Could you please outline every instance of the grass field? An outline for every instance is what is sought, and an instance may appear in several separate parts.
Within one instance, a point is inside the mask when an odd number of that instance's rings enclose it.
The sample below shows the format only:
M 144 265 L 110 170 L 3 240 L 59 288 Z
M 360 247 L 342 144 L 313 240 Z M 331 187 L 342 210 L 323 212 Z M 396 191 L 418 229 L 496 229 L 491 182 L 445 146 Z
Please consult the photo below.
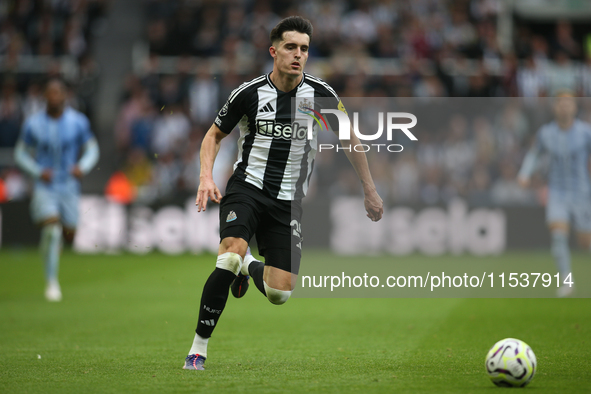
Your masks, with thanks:
M 539 361 L 538 373 L 526 390 L 538 393 L 591 393 L 591 299 L 293 299 L 283 306 L 273 306 L 252 287 L 244 299 L 230 299 L 209 346 L 205 372 L 185 371 L 181 369 L 193 337 L 202 285 L 213 266 L 212 256 L 117 255 L 83 256 L 67 252 L 62 257 L 61 281 L 64 299 L 60 304 L 44 301 L 41 263 L 36 251 L 3 249 L 0 254 L 0 393 L 15 393 L 224 392 L 291 393 L 313 392 L 486 393 L 507 390 L 494 387 L 484 372 L 484 358 L 490 346 L 503 337 L 517 337 L 531 345 Z M 508 254 L 497 258 L 507 262 L 522 260 L 525 256 Z M 576 255 L 575 264 L 587 264 L 588 255 Z M 306 265 L 323 255 L 310 253 L 306 257 Z M 546 254 L 532 254 L 529 259 L 549 260 Z M 426 257 L 410 256 L 409 263 L 423 261 Z

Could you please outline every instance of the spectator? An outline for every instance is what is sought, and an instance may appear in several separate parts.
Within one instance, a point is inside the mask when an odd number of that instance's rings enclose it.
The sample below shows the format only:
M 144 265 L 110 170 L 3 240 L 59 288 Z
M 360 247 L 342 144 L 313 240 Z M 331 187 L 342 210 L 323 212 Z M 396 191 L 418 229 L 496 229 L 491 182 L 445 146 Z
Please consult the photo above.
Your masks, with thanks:
M 575 59 L 580 58 L 581 54 L 581 46 L 573 37 L 571 24 L 565 20 L 561 20 L 556 24 L 555 35 L 552 45 L 554 53 L 561 52 L 571 59 Z
M 182 169 L 181 165 L 172 152 L 168 151 L 162 154 L 158 154 L 158 159 L 153 169 L 152 185 L 155 190 L 157 198 L 168 199 L 173 196 L 179 185 Z
M 152 144 L 152 150 L 159 155 L 181 153 L 184 144 L 189 135 L 191 129 L 191 125 L 188 118 L 181 110 L 180 106 L 174 104 L 162 111 L 164 115 L 156 121 L 154 125 Z M 164 161 L 168 164 L 172 160 Z
M 122 107 L 117 118 L 114 129 L 115 133 L 115 139 L 117 147 L 121 150 L 125 150 L 129 147 L 131 138 L 131 127 L 134 122 L 140 115 L 142 111 L 143 102 L 150 100 L 145 90 L 141 86 L 135 85 L 132 88 L 131 96 Z
M 213 77 L 209 72 L 209 63 L 202 63 L 197 66 L 195 80 L 190 84 L 189 93 L 189 102 L 191 118 L 196 123 L 202 125 L 210 125 L 213 121 L 216 114 L 219 109 L 219 84 L 215 81 Z
M 567 90 L 573 92 L 579 92 L 581 84 L 580 85 L 579 74 L 566 53 L 562 51 L 557 51 L 555 55 L 555 61 L 553 65 L 548 68 L 548 85 L 547 89 L 550 96 L 555 96 L 560 90 Z
M 45 101 L 41 87 L 38 83 L 34 82 L 29 84 L 26 95 L 24 100 L 22 109 L 24 118 L 27 118 L 32 115 L 32 114 L 41 110 L 45 107 Z
M 391 174 L 393 181 L 392 186 L 392 190 L 390 194 L 395 202 L 404 202 L 408 203 L 416 201 L 419 195 L 420 177 L 420 170 L 417 164 L 415 153 L 408 153 L 402 155 L 394 164 L 392 167 Z M 385 196 L 389 194 L 384 193 Z
M 493 183 L 491 190 L 491 199 L 494 204 L 503 205 L 521 205 L 530 204 L 534 199 L 531 194 L 531 190 L 523 189 L 518 183 L 516 178 L 517 174 L 517 169 L 515 164 L 508 160 L 500 160 L 501 164 L 501 177 Z
M 0 147 L 14 147 L 18 138 L 22 117 L 22 111 L 21 100 L 16 89 L 16 81 L 13 79 L 9 79 L 4 81 L 2 88 L 0 99 Z
M 147 94 L 141 96 L 139 104 L 139 111 L 136 117 L 132 120 L 130 130 L 130 149 L 140 149 L 145 152 L 150 152 L 152 145 L 152 139 L 154 126 L 156 119 L 156 110 L 154 107 Z
M 530 55 L 525 59 L 523 67 L 517 71 L 517 80 L 518 94 L 519 96 L 528 98 L 527 102 L 536 102 L 530 99 L 535 98 L 546 95 L 545 94 L 547 84 L 546 77 L 543 71 L 532 55 Z
M 140 148 L 133 148 L 127 155 L 125 164 L 124 164 L 122 172 L 131 186 L 132 186 L 135 200 L 139 203 L 152 203 L 157 197 L 156 192 L 157 194 L 156 188 L 153 184 L 153 163 L 149 160 L 145 151 Z
M 471 175 L 469 192 L 467 196 L 468 203 L 472 206 L 487 206 L 491 204 L 490 189 L 490 181 L 491 183 L 490 175 L 486 167 L 482 166 L 478 166 L 474 168 Z

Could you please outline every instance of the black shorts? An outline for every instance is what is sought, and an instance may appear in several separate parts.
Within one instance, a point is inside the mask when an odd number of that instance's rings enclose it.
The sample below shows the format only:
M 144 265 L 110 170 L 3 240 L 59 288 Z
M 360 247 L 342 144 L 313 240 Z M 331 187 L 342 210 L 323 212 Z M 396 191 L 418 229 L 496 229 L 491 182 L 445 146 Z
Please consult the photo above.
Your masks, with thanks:
M 302 215 L 301 200 L 292 201 L 275 199 L 253 185 L 232 176 L 228 182 L 226 190 L 226 195 L 222 198 L 220 208 L 220 239 L 231 237 L 241 238 L 249 242 L 255 235 L 260 254 L 265 257 L 265 264 L 296 274 L 299 272 L 302 239 L 301 232 L 301 219 Z

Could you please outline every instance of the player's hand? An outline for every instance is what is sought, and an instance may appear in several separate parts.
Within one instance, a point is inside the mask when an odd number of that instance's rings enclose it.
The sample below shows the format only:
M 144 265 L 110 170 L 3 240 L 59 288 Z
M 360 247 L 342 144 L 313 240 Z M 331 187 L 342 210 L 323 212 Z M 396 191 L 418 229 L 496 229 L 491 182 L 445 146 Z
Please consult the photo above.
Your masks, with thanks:
M 205 211 L 208 199 L 211 199 L 212 202 L 219 203 L 222 197 L 220 190 L 219 190 L 212 179 L 205 178 L 201 180 L 197 192 L 196 203 L 195 203 L 198 208 L 198 212 Z
M 530 180 L 527 178 L 522 177 L 518 177 L 517 180 L 518 184 L 523 188 L 528 188 L 530 185 Z
M 365 196 L 364 203 L 368 218 L 375 222 L 379 221 L 383 215 L 383 201 L 380 197 L 375 189 L 370 190 L 365 192 Z
M 78 179 L 81 179 L 83 176 L 84 175 L 80 169 L 76 164 L 72 169 L 71 172 L 72 175 Z
M 43 182 L 48 183 L 50 183 L 52 179 L 53 176 L 52 171 L 51 169 L 44 169 L 40 176 L 40 178 Z

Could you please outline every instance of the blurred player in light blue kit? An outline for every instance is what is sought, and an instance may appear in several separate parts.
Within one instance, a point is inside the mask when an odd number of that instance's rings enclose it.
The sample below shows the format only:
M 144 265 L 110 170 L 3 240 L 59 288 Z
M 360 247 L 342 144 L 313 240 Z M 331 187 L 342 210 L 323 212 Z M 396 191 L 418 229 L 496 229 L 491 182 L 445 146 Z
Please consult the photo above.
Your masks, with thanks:
M 519 183 L 524 187 L 529 187 L 530 175 L 534 172 L 538 157 L 543 153 L 550 155 L 550 165 L 548 177 L 548 198 L 546 212 L 546 218 L 551 232 L 552 242 L 551 250 L 560 274 L 562 284 L 571 271 L 569 243 L 569 224 L 571 219 L 577 231 L 579 244 L 588 251 L 591 247 L 591 183 L 589 171 L 591 152 L 591 125 L 576 118 L 577 105 L 572 93 L 564 92 L 556 96 L 554 107 L 555 120 L 541 127 L 530 150 L 527 154 L 518 176 Z M 558 296 L 565 297 L 572 294 L 574 287 L 563 284 L 558 290 Z
M 62 297 L 58 279 L 59 259 L 61 250 L 62 234 L 69 243 L 73 240 L 78 219 L 78 204 L 80 192 L 80 179 L 92 169 L 99 159 L 98 144 L 90 129 L 88 118 L 83 114 L 65 105 L 66 101 L 66 87 L 60 79 L 52 79 L 47 83 L 45 95 L 47 105 L 45 110 L 36 113 L 25 120 L 20 137 L 15 149 L 15 159 L 18 165 L 35 180 L 35 184 L 31 204 L 31 214 L 34 222 L 41 226 L 41 250 L 45 266 L 46 287 L 45 296 L 49 301 L 60 301 Z

